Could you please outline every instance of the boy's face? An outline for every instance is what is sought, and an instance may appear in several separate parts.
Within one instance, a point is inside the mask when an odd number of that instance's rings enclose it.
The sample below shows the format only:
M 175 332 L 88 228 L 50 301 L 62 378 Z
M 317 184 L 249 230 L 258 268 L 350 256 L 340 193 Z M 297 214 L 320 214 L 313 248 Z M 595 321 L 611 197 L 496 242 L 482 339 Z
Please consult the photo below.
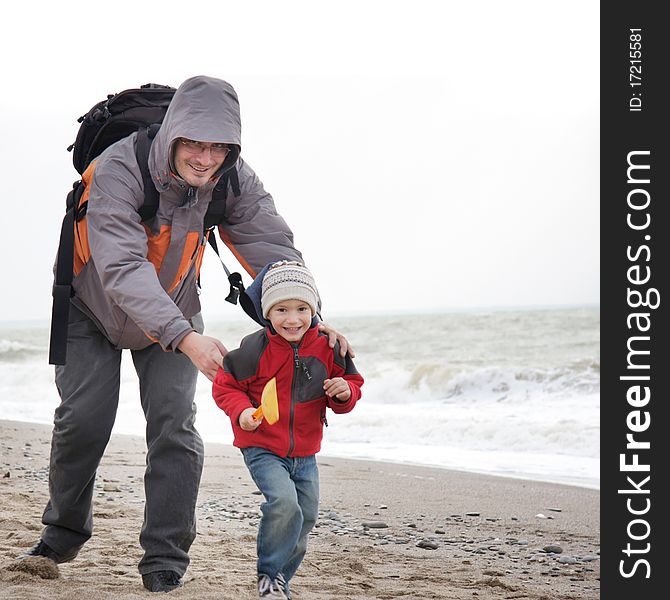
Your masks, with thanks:
M 290 342 L 299 342 L 310 326 L 312 318 L 310 306 L 305 302 L 298 300 L 287 300 L 279 302 L 272 306 L 268 313 L 268 317 L 275 331 L 282 337 Z

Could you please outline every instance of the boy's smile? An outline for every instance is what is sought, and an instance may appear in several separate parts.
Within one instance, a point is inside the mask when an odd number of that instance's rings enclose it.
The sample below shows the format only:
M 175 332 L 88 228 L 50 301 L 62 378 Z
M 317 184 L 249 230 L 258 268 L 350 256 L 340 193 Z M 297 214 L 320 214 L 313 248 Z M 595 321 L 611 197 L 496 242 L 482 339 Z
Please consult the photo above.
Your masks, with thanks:
M 298 300 L 286 300 L 279 302 L 271 307 L 268 313 L 268 317 L 275 331 L 282 337 L 290 342 L 299 342 L 311 325 L 312 315 L 310 306 L 305 302 Z

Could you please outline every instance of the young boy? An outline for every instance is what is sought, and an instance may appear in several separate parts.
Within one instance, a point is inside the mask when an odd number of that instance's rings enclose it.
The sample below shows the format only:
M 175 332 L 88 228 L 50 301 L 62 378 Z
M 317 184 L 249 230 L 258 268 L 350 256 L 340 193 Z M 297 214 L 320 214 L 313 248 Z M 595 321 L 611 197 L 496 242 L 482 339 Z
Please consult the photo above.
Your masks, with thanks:
M 213 398 L 231 419 L 235 445 L 240 449 L 252 477 L 265 498 L 257 539 L 258 598 L 273 599 L 290 599 L 289 583 L 305 555 L 308 535 L 318 517 L 319 479 L 315 455 L 320 449 L 327 406 L 337 413 L 350 412 L 361 396 L 360 386 L 364 383 L 349 356 L 341 359 L 338 347 L 330 348 L 327 337 L 318 331 L 316 315 L 320 305 L 318 292 L 312 275 L 300 262 L 279 261 L 260 273 L 255 283 L 262 277 L 261 306 L 263 320 L 268 326 L 244 338 L 239 348 L 227 354 L 213 384 Z M 264 387 L 274 377 L 276 381 L 279 420 L 271 425 L 266 418 L 254 418 Z

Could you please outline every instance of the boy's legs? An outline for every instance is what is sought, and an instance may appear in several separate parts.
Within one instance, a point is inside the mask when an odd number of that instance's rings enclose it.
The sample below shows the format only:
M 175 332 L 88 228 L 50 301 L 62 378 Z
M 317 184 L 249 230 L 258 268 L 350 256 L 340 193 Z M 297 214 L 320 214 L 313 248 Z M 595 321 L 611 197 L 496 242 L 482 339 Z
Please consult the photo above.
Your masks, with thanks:
M 87 316 L 75 307 L 71 305 L 68 331 L 67 364 L 55 368 L 55 381 L 62 401 L 55 411 L 49 470 L 49 500 L 41 520 L 46 526 L 42 534 L 42 540 L 58 554 L 65 556 L 77 551 L 90 537 L 92 532 L 92 498 L 96 471 L 110 437 L 118 405 L 121 352 L 113 347 Z
M 189 563 L 188 551 L 196 535 L 196 523 L 195 512 L 204 454 L 202 441 L 194 425 L 196 409 L 194 399 L 198 371 L 186 355 L 173 352 L 166 352 L 156 343 L 142 350 L 132 352 L 133 360 L 140 382 L 140 392 L 142 407 L 146 417 L 147 465 L 144 478 L 146 499 L 144 519 L 140 540 L 145 553 L 139 564 L 139 571 L 142 575 L 158 571 L 173 571 L 182 577 Z
M 304 558 L 307 547 L 308 534 L 313 528 L 318 518 L 319 498 L 319 476 L 317 463 L 315 455 L 306 457 L 294 459 L 295 465 L 292 477 L 296 489 L 298 501 L 303 517 L 303 524 L 296 545 L 282 570 L 287 582 L 292 578 Z
M 258 560 L 257 565 L 258 575 L 266 575 L 272 579 L 283 572 L 284 567 L 293 554 L 299 539 L 303 526 L 303 515 L 299 504 L 296 486 L 291 477 L 295 467 L 295 459 L 280 457 L 263 448 L 253 447 L 242 449 L 245 462 L 256 484 L 265 497 L 265 501 L 261 507 L 262 514 L 257 541 Z

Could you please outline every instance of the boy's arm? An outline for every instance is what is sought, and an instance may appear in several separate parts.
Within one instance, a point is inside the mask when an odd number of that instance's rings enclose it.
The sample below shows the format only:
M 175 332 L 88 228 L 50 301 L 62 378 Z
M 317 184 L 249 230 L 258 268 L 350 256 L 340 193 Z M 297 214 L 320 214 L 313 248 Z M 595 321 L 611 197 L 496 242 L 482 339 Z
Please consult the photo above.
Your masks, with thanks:
M 246 409 L 253 407 L 249 394 L 249 386 L 256 378 L 257 366 L 267 341 L 263 330 L 259 330 L 245 337 L 238 348 L 226 354 L 223 361 L 223 368 L 220 368 L 214 380 L 212 388 L 212 394 L 217 405 L 230 417 L 233 424 L 238 425 L 240 414 Z
M 241 382 L 236 380 L 234 376 L 224 368 L 218 370 L 218 372 L 212 386 L 212 394 L 216 403 L 230 418 L 232 422 L 237 424 L 241 413 L 246 409 L 254 408 L 247 393 L 248 387 L 248 381 Z M 227 356 L 224 360 L 224 366 Z
M 340 376 L 348 386 L 350 391 L 349 399 L 341 400 L 334 395 L 328 399 L 328 406 L 336 413 L 346 413 L 351 411 L 361 397 L 361 388 L 364 382 L 363 378 L 357 371 L 352 359 L 348 354 L 343 359 L 339 354 L 339 347 L 333 348 L 335 359 L 333 376 Z

